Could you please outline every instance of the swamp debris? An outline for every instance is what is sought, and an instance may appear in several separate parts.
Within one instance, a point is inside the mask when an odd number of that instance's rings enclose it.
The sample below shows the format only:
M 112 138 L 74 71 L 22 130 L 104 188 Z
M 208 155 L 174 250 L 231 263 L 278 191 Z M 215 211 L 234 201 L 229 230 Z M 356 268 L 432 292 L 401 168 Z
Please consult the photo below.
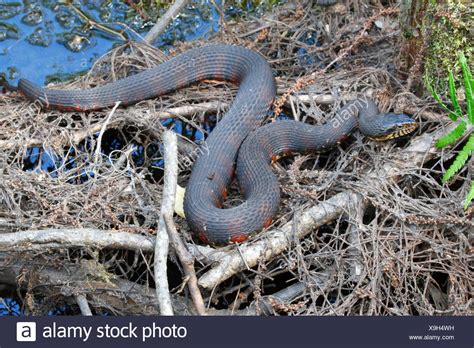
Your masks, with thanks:
M 397 25 L 396 8 L 352 0 L 344 1 L 345 16 L 334 13 L 334 9 L 288 3 L 259 18 L 227 23 L 211 40 L 242 45 L 260 51 L 271 64 L 277 79 L 282 116 L 317 124 L 334 115 L 341 103 L 361 94 L 376 98 L 382 111 L 407 112 L 420 121 L 419 131 L 408 139 L 390 143 L 374 143 L 357 135 L 330 153 L 296 156 L 294 161 L 283 160 L 275 166 L 284 192 L 278 218 L 266 232 L 242 245 L 215 249 L 195 243 L 183 218 L 164 215 L 165 230 L 173 233 L 167 267 L 171 307 L 174 314 L 206 314 L 365 315 L 472 315 L 472 221 L 462 208 L 464 182 L 470 181 L 462 171 L 448 187 L 441 182 L 444 167 L 455 157 L 456 149 L 440 153 L 433 147 L 436 137 L 450 127 L 432 99 L 413 94 L 395 72 L 400 30 Z M 174 116 L 184 135 L 207 134 L 210 123 L 218 121 L 232 101 L 236 87 L 221 82 L 209 81 L 163 97 L 116 110 L 108 121 L 109 111 L 87 113 L 47 111 L 37 108 L 17 94 L 0 95 L 0 282 L 17 289 L 25 313 L 43 314 L 65 302 L 73 313 L 158 314 L 157 278 L 153 272 L 155 241 L 165 187 L 159 142 L 165 130 L 162 117 Z M 114 80 L 160 63 L 167 58 L 147 44 L 129 43 L 110 52 L 96 63 L 89 74 L 60 88 L 85 88 Z M 184 185 L 192 167 L 195 147 L 184 140 L 178 142 L 178 183 Z M 235 189 L 231 188 L 228 204 L 242 200 Z M 201 42 L 178 44 L 175 54 Z M 99 145 L 102 149 L 99 160 L 91 162 Z M 114 138 L 118 145 L 109 151 L 104 149 Z M 97 144 L 96 133 L 102 131 L 102 144 Z M 182 247 L 193 255 L 179 254 Z M 175 240 L 175 228 L 183 241 Z

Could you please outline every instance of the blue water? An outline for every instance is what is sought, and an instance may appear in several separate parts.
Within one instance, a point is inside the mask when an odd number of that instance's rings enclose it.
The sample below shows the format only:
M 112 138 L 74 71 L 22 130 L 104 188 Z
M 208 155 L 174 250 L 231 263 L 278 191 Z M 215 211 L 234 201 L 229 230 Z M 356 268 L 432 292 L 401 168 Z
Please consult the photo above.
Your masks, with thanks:
M 19 78 L 27 78 L 39 84 L 43 84 L 63 80 L 78 73 L 87 71 L 95 60 L 121 40 L 114 37 L 106 37 L 94 31 L 88 33 L 80 27 L 84 24 L 77 16 L 64 5 L 52 7 L 32 1 L 30 6 L 21 5 L 19 12 L 11 18 L 0 21 L 0 23 L 6 24 L 16 28 L 19 34 L 17 38 L 10 38 L 0 42 L 0 74 L 4 73 L 12 84 L 16 84 Z M 42 14 L 40 22 L 28 24 L 24 23 L 24 19 L 30 11 L 35 9 Z M 74 36 L 83 42 L 80 46 L 76 45 L 76 49 L 82 48 L 77 52 L 73 52 L 66 42 L 74 42 L 73 38 L 69 40 L 66 39 Z M 93 17 L 97 16 L 98 10 L 89 10 Z M 11 1 L 4 1 L 8 4 L 15 3 Z M 68 22 L 64 17 L 69 16 Z M 62 18 L 61 22 L 58 18 Z
M 22 314 L 21 309 L 19 304 L 16 300 L 9 298 L 0 298 L 0 316 L 18 316 Z
M 6 77 L 11 84 L 15 85 L 19 78 L 26 78 L 39 84 L 62 81 L 88 71 L 96 60 L 114 46 L 126 42 L 120 37 L 97 28 L 86 28 L 86 21 L 68 5 L 56 5 L 57 1 L 26 1 L 21 3 L 16 1 L 2 1 L 0 5 L 0 74 Z M 189 41 L 209 36 L 210 34 L 219 30 L 219 15 L 213 4 L 207 0 L 196 0 L 191 2 L 183 12 L 153 45 L 164 50 L 170 47 L 177 41 Z M 132 16 L 129 7 L 122 1 L 114 0 L 112 1 L 74 1 L 75 6 L 96 22 L 103 24 L 133 40 L 140 40 L 153 23 L 144 20 L 138 15 Z M 231 9 L 227 12 L 231 15 L 237 11 Z

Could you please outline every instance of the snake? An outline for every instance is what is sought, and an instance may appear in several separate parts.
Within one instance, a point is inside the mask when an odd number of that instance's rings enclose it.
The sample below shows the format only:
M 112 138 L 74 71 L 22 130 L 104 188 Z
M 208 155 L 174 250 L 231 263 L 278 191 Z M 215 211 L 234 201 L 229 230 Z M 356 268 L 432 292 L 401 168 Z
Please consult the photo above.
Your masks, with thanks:
M 275 79 L 271 67 L 264 57 L 257 52 L 237 45 L 219 44 L 210 44 L 186 51 L 157 66 L 109 83 L 88 89 L 55 89 L 43 87 L 25 79 L 20 79 L 16 89 L 30 100 L 38 102 L 45 108 L 82 111 L 98 110 L 113 106 L 119 101 L 125 106 L 144 100 L 167 94 L 195 83 L 209 79 L 227 81 L 238 85 L 237 93 L 227 111 L 201 145 L 187 184 L 184 199 L 184 210 L 187 223 L 199 240 L 212 245 L 222 245 L 244 242 L 252 236 L 270 226 L 278 211 L 280 202 L 280 185 L 272 169 L 272 162 L 283 155 L 300 152 L 316 151 L 321 152 L 329 150 L 347 139 L 356 128 L 364 135 L 375 140 L 386 140 L 406 135 L 416 129 L 416 122 L 407 114 L 381 113 L 372 99 L 360 97 L 348 103 L 331 118 L 322 124 L 314 125 L 294 120 L 286 120 L 262 124 L 270 113 L 277 92 Z M 243 195 L 243 203 L 229 208 L 222 208 L 228 188 L 235 175 Z

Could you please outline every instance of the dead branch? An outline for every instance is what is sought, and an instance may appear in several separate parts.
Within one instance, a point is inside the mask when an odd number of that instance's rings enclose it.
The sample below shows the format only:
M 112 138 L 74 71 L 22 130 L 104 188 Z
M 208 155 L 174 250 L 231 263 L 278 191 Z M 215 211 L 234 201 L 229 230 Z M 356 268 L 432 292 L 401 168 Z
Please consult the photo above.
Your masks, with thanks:
M 88 228 L 82 228 L 76 229 L 70 228 L 58 229 L 33 230 L 29 230 L 14 232 L 0 234 L 0 251 L 5 251 L 15 250 L 19 252 L 27 252 L 34 251 L 39 252 L 50 249 L 59 249 L 81 247 L 91 249 L 131 250 L 137 252 L 150 253 L 154 252 L 155 246 L 155 237 L 144 235 L 137 233 L 114 230 L 104 230 Z M 202 262 L 207 264 L 218 261 L 222 257 L 228 254 L 224 251 L 206 246 L 202 246 L 188 243 L 186 247 L 194 258 Z
M 145 37 L 145 41 L 148 43 L 151 43 L 157 39 L 159 35 L 161 35 L 174 18 L 179 14 L 186 4 L 188 0 L 176 0 L 170 7 L 167 11 L 159 20 L 150 30 Z
M 0 234 L 0 251 L 18 250 L 19 251 L 43 251 L 47 249 L 58 248 L 84 247 L 102 249 L 119 249 L 136 251 L 151 252 L 154 250 L 155 238 L 123 231 L 93 229 L 89 228 L 83 228 L 77 229 L 66 228 L 62 229 L 31 230 Z
M 66 299 L 70 298 L 71 305 L 76 302 L 75 293 L 88 298 L 87 302 L 97 308 L 108 310 L 116 314 L 158 315 L 158 303 L 153 289 L 129 281 L 114 277 L 100 278 L 95 269 L 89 263 L 73 264 L 63 264 L 57 267 L 49 266 L 43 262 L 24 258 L 20 260 L 11 255 L 4 253 L 0 253 L 0 275 L 1 283 L 19 287 L 21 289 L 28 290 L 34 288 L 34 291 L 47 296 L 55 296 L 62 293 Z M 190 314 L 187 303 L 176 297 L 173 301 L 173 307 L 178 314 Z M 122 311 L 127 308 L 126 312 Z
M 267 261 L 284 252 L 293 242 L 304 237 L 314 229 L 333 220 L 342 214 L 348 206 L 352 205 L 357 206 L 362 202 L 362 198 L 357 194 L 348 192 L 344 192 L 337 195 L 315 207 L 303 211 L 290 222 L 278 229 L 270 231 L 263 232 L 260 239 L 252 243 L 243 244 L 239 246 L 240 251 L 234 250 L 220 260 L 216 266 L 204 274 L 199 280 L 199 285 L 207 289 L 211 289 L 235 274 L 250 267 L 254 267 L 261 258 Z M 295 232 L 295 223 L 297 227 Z
M 109 113 L 101 127 L 99 134 L 97 138 L 97 146 L 94 153 L 94 163 L 98 163 L 101 158 L 101 147 L 103 135 L 113 116 L 116 110 L 119 106 L 121 102 L 122 101 L 117 101 L 111 111 Z
M 160 313 L 163 315 L 173 315 L 173 311 L 171 303 L 171 298 L 169 290 L 167 272 L 167 264 L 169 244 L 169 237 L 166 226 L 165 217 L 168 214 L 173 214 L 174 208 L 177 182 L 178 168 L 177 145 L 177 138 L 176 134 L 170 131 L 165 131 L 163 135 L 165 170 L 165 176 L 160 216 L 159 222 L 159 226 L 156 237 L 155 246 L 154 271 L 157 297 L 160 307 Z

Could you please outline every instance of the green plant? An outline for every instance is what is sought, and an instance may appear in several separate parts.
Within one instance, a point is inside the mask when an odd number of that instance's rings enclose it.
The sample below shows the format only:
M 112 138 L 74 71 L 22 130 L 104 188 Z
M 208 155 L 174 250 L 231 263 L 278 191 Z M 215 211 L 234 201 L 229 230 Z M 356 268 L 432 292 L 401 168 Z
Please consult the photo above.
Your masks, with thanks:
M 464 134 L 467 134 L 468 140 L 457 155 L 454 161 L 446 171 L 442 178 L 443 183 L 447 182 L 463 167 L 474 150 L 474 98 L 473 94 L 474 86 L 474 80 L 465 57 L 463 53 L 459 57 L 459 62 L 461 66 L 462 74 L 462 82 L 465 92 L 466 109 L 464 112 L 459 102 L 455 82 L 454 75 L 451 70 L 448 77 L 448 92 L 451 103 L 451 108 L 446 105 L 433 87 L 429 83 L 427 86 L 433 96 L 443 109 L 445 110 L 452 121 L 457 123 L 457 126 L 450 132 L 438 139 L 435 145 L 438 148 L 443 148 L 449 145 L 456 143 L 465 138 Z M 474 198 L 474 181 L 472 181 L 469 191 L 464 202 L 464 209 L 466 209 Z

